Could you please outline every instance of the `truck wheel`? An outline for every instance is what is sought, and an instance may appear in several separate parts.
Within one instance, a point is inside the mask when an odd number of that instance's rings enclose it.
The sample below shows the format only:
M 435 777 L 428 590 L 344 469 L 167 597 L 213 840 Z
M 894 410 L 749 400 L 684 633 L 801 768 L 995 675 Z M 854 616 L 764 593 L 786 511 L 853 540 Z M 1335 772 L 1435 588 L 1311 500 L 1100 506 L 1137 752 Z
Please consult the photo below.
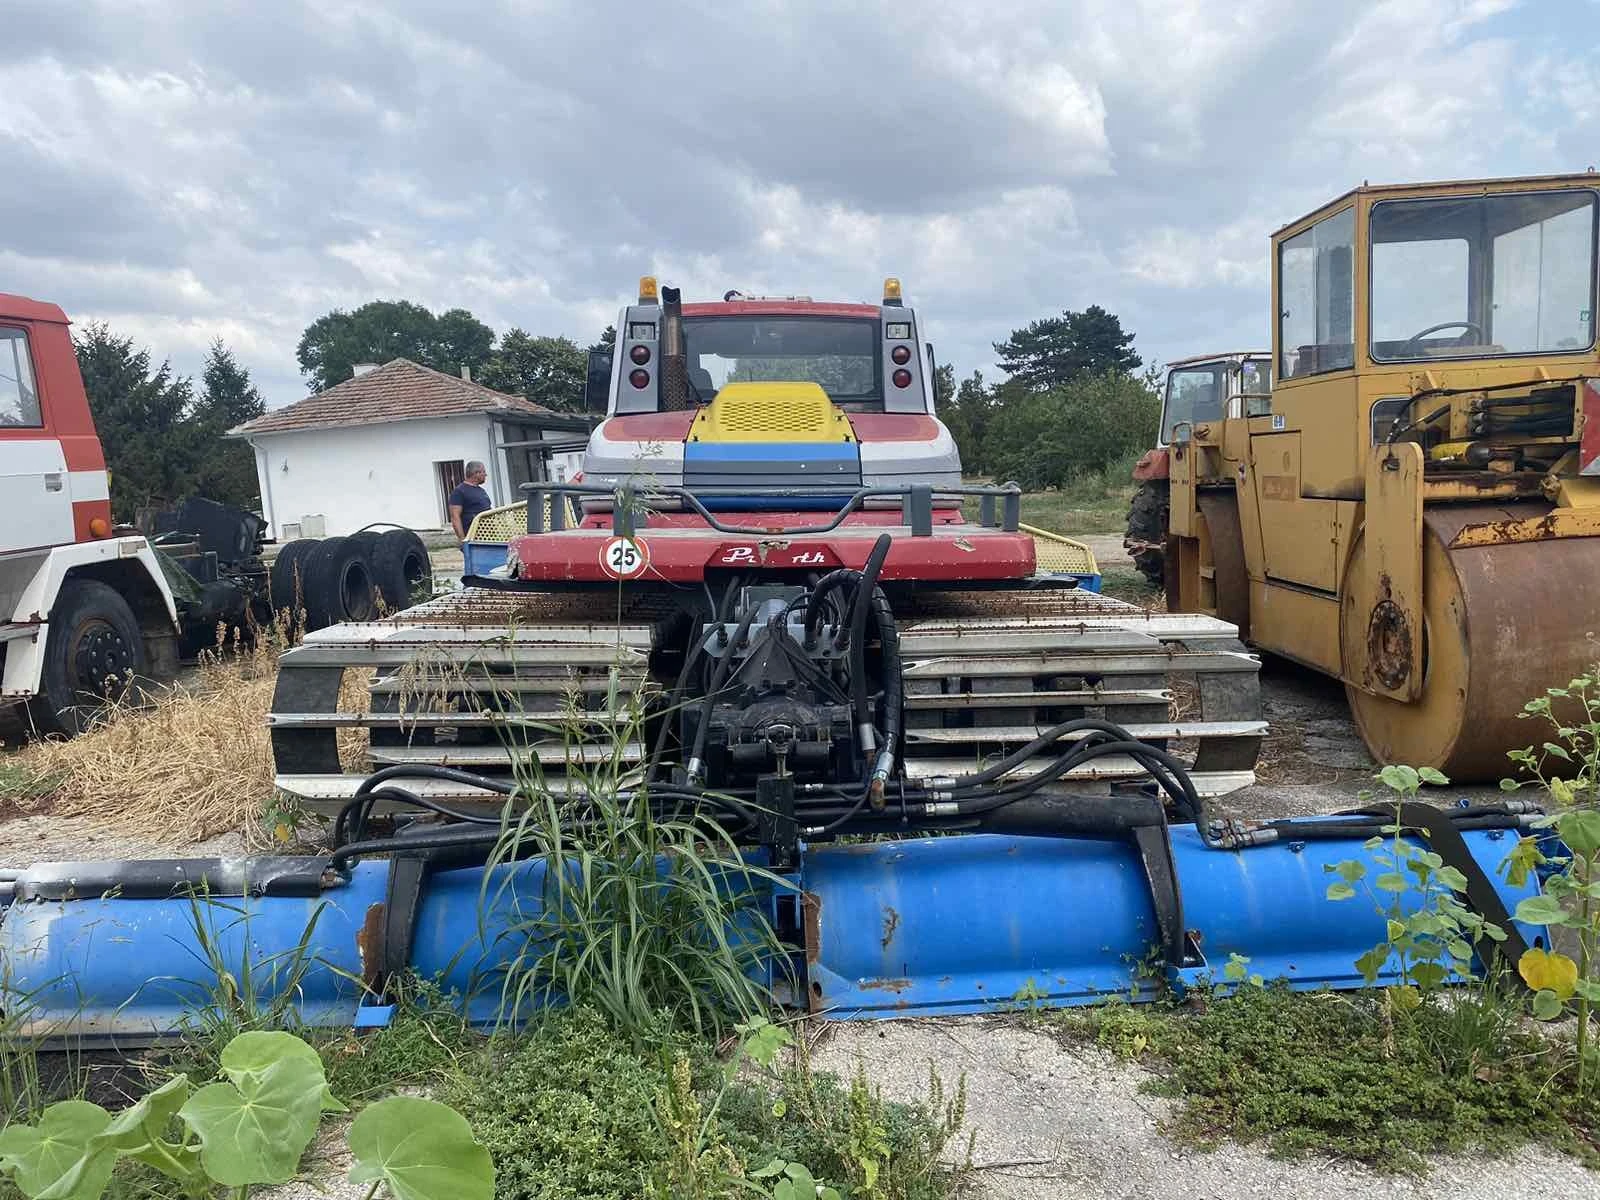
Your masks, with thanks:
M 319 544 L 319 539 L 297 539 L 287 543 L 281 548 L 272 565 L 269 586 L 271 604 L 275 610 L 291 612 L 304 605 L 304 581 L 307 557 Z
M 358 544 L 345 537 L 332 537 L 322 540 L 305 561 L 303 573 L 309 629 L 316 629 L 347 620 L 370 620 L 375 613 L 372 571 Z
M 1169 486 L 1167 480 L 1146 480 L 1139 486 L 1131 501 L 1124 545 L 1138 570 L 1154 585 L 1159 587 L 1163 584 L 1165 554 L 1164 550 L 1169 518 Z
M 432 589 L 432 566 L 426 548 L 417 534 L 408 528 L 385 531 L 379 538 L 372 556 L 373 576 L 388 611 L 394 612 L 411 606 L 417 593 L 430 594 Z
M 33 703 L 35 722 L 44 730 L 73 737 L 87 730 L 107 705 L 136 694 L 149 669 L 139 623 L 125 599 L 109 585 L 90 579 L 68 579 L 62 586 L 50 614 L 39 695 Z

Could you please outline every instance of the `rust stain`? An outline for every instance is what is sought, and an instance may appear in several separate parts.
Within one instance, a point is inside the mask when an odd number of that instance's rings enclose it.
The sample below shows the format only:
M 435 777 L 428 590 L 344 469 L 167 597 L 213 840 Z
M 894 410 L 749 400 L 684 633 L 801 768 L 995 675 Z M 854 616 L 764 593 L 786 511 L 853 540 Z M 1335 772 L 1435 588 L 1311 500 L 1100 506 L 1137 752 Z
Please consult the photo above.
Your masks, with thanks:
M 1562 536 L 1557 524 L 1555 509 L 1538 520 L 1512 519 L 1492 522 L 1466 527 L 1457 535 L 1456 542 L 1466 539 L 1473 545 L 1500 545 L 1531 541 L 1552 540 Z
M 1261 475 L 1261 490 L 1264 498 L 1276 500 L 1293 500 L 1297 498 L 1297 483 L 1295 477 L 1290 475 Z
M 808 976 L 820 962 L 820 927 L 821 905 L 820 899 L 815 893 L 803 892 L 801 898 L 804 950 Z M 813 1013 L 819 1013 L 823 1007 L 823 994 L 820 982 L 812 978 L 807 989 L 808 1010 Z
M 356 935 L 356 940 L 363 982 L 370 990 L 376 990 L 380 983 L 381 946 L 386 913 L 384 903 L 375 903 L 369 906 L 362 925 Z
M 897 993 L 904 991 L 912 986 L 912 979 L 904 977 L 890 978 L 864 980 L 860 981 L 858 985 L 861 990 L 875 991 L 882 990 Z
M 1413 634 L 1404 610 L 1393 598 L 1391 577 L 1385 572 L 1379 576 L 1379 597 L 1370 614 L 1367 638 L 1368 672 L 1375 675 L 1385 690 L 1400 690 L 1412 671 Z
M 897 910 L 891 906 L 885 906 L 883 918 L 883 933 L 880 943 L 882 949 L 887 950 L 901 922 L 901 917 Z

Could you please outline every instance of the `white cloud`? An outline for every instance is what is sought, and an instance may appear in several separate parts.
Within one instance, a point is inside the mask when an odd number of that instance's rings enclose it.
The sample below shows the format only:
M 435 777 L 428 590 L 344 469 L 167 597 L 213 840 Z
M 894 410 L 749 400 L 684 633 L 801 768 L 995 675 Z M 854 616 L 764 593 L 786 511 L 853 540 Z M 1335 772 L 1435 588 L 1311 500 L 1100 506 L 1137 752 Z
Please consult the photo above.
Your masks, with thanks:
M 105 318 L 190 372 L 213 335 L 226 337 L 275 403 L 302 393 L 293 351 L 303 326 L 325 311 L 385 296 L 471 309 L 488 322 L 591 341 L 650 269 L 698 297 L 730 288 L 870 299 L 884 275 L 899 274 L 927 317 L 942 355 L 966 374 L 1015 326 L 1053 311 L 1098 303 L 1122 314 L 1147 356 L 1166 358 L 1261 334 L 1270 230 L 1362 180 L 1537 172 L 1588 165 L 1597 117 L 1589 27 L 1499 0 L 1398 0 L 1342 6 L 1298 0 L 935 0 L 912 8 L 882 0 L 770 0 L 740 9 L 545 0 L 484 5 L 467 21 L 447 0 L 287 0 L 268 6 L 104 3 L 19 11 L 0 57 L 8 110 L 0 204 L 5 286 L 60 301 L 74 316 Z

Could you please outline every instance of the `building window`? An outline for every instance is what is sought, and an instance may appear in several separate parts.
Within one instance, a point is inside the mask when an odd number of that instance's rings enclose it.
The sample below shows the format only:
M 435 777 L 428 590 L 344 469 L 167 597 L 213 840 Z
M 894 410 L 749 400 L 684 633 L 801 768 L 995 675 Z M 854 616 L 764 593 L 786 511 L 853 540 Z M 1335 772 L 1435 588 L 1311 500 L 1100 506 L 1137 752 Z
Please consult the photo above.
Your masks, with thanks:
M 1287 379 L 1351 368 L 1354 364 L 1353 248 L 1355 227 L 1353 207 L 1327 217 L 1301 233 L 1279 244 L 1279 340 L 1281 377 Z
M 43 425 L 41 407 L 33 376 L 26 332 L 15 328 L 0 328 L 0 427 L 39 427 Z

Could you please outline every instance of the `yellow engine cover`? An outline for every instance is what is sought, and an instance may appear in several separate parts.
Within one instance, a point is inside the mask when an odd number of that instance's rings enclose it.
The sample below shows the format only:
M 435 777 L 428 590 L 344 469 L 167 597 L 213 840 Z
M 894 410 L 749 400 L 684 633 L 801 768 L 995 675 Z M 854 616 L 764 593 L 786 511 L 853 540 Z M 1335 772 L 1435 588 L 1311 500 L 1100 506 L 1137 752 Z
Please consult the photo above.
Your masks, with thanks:
M 857 438 L 845 412 L 833 404 L 821 386 L 813 382 L 729 382 L 718 391 L 712 403 L 698 411 L 688 435 L 689 442 L 777 442 L 794 443 L 855 442 Z

